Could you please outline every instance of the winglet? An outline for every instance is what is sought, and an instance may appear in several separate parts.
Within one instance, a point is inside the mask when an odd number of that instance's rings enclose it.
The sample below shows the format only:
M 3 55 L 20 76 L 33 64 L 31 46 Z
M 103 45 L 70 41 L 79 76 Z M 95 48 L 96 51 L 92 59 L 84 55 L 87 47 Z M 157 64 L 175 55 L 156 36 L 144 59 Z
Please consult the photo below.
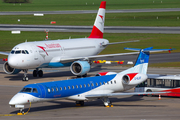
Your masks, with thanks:
M 105 16 L 106 2 L 107 1 L 102 1 L 100 5 L 99 10 L 96 17 L 92 31 L 89 37 L 87 38 L 103 38 L 104 28 Z

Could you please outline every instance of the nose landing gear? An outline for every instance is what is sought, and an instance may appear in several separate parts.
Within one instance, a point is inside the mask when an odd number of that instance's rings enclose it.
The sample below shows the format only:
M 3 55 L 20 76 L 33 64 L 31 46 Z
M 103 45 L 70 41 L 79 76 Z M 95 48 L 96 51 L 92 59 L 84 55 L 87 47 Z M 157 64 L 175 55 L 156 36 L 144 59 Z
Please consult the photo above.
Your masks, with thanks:
M 28 69 L 23 70 L 24 72 L 24 78 L 23 76 L 22 81 L 28 81 L 27 73 Z

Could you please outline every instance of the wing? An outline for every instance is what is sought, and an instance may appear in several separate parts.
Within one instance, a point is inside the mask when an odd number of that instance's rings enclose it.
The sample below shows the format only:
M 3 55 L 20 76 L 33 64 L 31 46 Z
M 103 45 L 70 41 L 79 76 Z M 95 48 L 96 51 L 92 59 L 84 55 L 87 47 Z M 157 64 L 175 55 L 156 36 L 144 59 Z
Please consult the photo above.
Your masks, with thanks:
M 153 74 L 149 74 L 147 75 L 149 79 L 163 79 L 176 80 L 180 80 L 180 75 L 167 75 Z
M 108 97 L 117 96 L 121 96 L 134 95 L 144 95 L 155 94 L 159 94 L 170 93 L 168 92 L 134 92 L 132 93 L 117 93 L 103 94 L 95 94 L 87 95 L 84 97 L 89 98 L 99 98 Z
M 9 55 L 9 53 L 5 52 L 0 52 L 0 54 L 5 55 Z
M 130 53 L 125 53 L 111 54 L 101 55 L 97 55 L 91 56 L 81 57 L 67 58 L 61 58 L 60 62 L 63 63 L 71 62 L 77 60 L 85 60 L 88 59 L 86 60 L 91 59 L 89 60 L 93 59 L 92 60 L 97 58 L 106 57 L 111 57 L 124 55 L 128 55 L 139 54 L 139 52 L 132 52 Z

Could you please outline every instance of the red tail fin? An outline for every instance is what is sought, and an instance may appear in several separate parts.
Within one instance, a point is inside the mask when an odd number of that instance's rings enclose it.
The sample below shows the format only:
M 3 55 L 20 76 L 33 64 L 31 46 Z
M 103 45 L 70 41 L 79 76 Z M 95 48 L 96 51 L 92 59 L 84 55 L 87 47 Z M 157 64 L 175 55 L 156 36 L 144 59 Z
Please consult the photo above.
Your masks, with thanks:
M 103 38 L 104 28 L 105 16 L 106 2 L 107 1 L 102 1 L 100 6 L 99 9 L 99 10 L 96 17 L 92 31 L 89 37 L 87 38 Z

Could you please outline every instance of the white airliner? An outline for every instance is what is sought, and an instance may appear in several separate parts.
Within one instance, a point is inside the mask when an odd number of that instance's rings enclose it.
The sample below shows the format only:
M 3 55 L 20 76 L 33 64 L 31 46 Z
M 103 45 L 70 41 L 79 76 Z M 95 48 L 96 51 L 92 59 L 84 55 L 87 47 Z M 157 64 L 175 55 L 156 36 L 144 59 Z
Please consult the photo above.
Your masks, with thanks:
M 130 89 L 141 83 L 147 79 L 148 77 L 146 73 L 147 73 L 148 64 L 149 58 L 149 52 L 152 51 L 163 51 L 172 50 L 170 49 L 152 49 L 152 47 L 144 49 L 132 49 L 135 50 L 139 50 L 139 55 L 136 62 L 134 67 L 128 69 L 117 74 L 112 73 L 108 75 L 91 77 L 67 80 L 55 81 L 51 82 L 39 83 L 31 84 L 27 85 L 19 92 L 9 101 L 9 105 L 12 107 L 19 108 L 22 113 L 25 104 L 40 102 L 49 101 L 60 99 L 67 99 L 76 101 L 76 103 L 80 105 L 84 105 L 84 101 L 88 101 L 100 98 L 104 103 L 104 106 L 108 107 L 112 107 L 112 105 L 109 99 L 109 97 L 113 96 L 128 95 L 157 94 L 167 93 L 165 92 L 151 92 L 145 93 L 147 92 L 129 93 L 119 93 L 117 92 L 122 92 Z M 130 48 L 125 48 L 128 49 Z
M 24 71 L 24 75 L 23 80 L 27 81 L 28 80 L 27 73 L 28 69 L 37 69 L 33 71 L 33 76 L 36 77 L 38 76 L 41 77 L 43 76 L 43 71 L 38 69 L 45 68 L 54 68 L 70 66 L 70 69 L 73 74 L 77 76 L 86 76 L 90 69 L 90 66 L 95 58 L 102 57 L 121 55 L 126 55 L 124 54 L 116 54 L 100 55 L 96 55 L 98 54 L 104 49 L 105 49 L 107 45 L 131 42 L 137 42 L 135 41 L 129 41 L 123 42 L 109 43 L 109 41 L 103 38 L 104 27 L 105 15 L 106 1 L 102 1 L 98 12 L 95 21 L 92 31 L 89 37 L 87 38 L 68 39 L 60 40 L 49 40 L 45 41 L 27 42 L 19 44 L 14 47 L 10 53 L 2 52 L 0 52 L 0 54 L 7 55 L 8 55 L 8 61 L 4 63 L 3 70 L 8 74 L 16 74 L 20 72 L 22 70 Z M 131 53 L 126 53 L 129 54 Z

